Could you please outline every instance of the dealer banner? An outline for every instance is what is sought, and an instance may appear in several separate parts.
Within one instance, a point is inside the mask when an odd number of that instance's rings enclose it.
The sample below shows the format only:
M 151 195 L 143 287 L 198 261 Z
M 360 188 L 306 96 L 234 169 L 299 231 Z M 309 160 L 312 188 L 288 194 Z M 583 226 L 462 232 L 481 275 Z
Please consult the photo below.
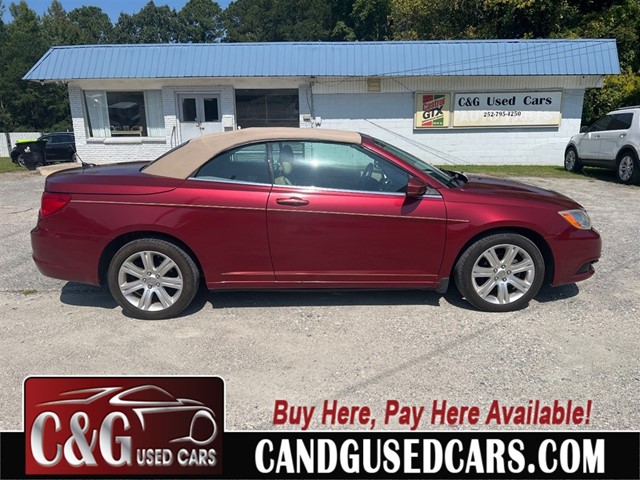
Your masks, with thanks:
M 29 377 L 24 384 L 24 432 L 0 432 L 0 478 L 227 478 L 232 479 L 289 478 L 459 478 L 640 479 L 640 432 L 579 431 L 569 427 L 590 425 L 593 402 L 531 400 L 525 405 L 510 405 L 494 399 L 490 405 L 458 405 L 442 399 L 425 400 L 422 404 L 404 405 L 396 399 L 387 399 L 382 416 L 368 405 L 344 405 L 337 399 L 326 399 L 319 405 L 292 405 L 282 399 L 275 401 L 271 424 L 291 430 L 230 431 L 225 428 L 225 385 L 221 377 Z M 440 425 L 516 425 L 545 426 L 549 431 L 504 430 L 500 431 L 430 431 L 423 428 Z M 309 430 L 316 423 L 327 426 L 352 426 L 353 431 Z M 380 431 L 376 426 L 396 424 L 407 429 Z
M 450 94 L 446 93 L 417 93 L 416 98 L 414 121 L 414 128 L 418 129 L 429 128 L 438 128 L 449 127 L 450 123 Z
M 453 111 L 453 127 L 490 127 L 559 126 L 561 119 L 562 91 L 552 92 L 548 91 L 534 92 L 459 93 L 454 95 Z

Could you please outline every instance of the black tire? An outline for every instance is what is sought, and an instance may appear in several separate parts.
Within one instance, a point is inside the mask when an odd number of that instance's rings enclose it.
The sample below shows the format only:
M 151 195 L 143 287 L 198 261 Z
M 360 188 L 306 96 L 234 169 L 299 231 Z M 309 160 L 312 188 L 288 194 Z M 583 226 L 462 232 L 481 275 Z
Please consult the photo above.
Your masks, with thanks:
M 632 151 L 626 150 L 619 155 L 616 164 L 616 174 L 618 181 L 624 184 L 640 184 L 640 167 L 637 155 Z
M 564 166 L 565 170 L 575 173 L 581 172 L 583 167 L 580 159 L 578 156 L 576 148 L 572 146 L 566 149 L 564 159 Z
M 18 165 L 26 168 L 24 156 L 22 154 L 18 154 L 20 155 L 17 155 L 15 163 Z
M 544 258 L 535 243 L 521 235 L 513 233 L 500 233 L 483 237 L 468 247 L 460 257 L 454 268 L 454 278 L 459 291 L 472 305 L 483 311 L 500 312 L 513 311 L 523 308 L 538 292 L 543 282 L 545 274 Z M 509 262 L 508 253 L 514 254 L 513 259 Z M 525 271 L 518 272 L 510 270 L 524 269 L 530 265 Z M 493 257 L 492 264 L 488 259 Z
M 165 319 L 177 316 L 191 303 L 198 290 L 199 282 L 199 271 L 194 261 L 184 250 L 165 240 L 146 238 L 132 241 L 121 248 L 111 260 L 108 271 L 108 283 L 111 294 L 127 315 L 144 320 L 154 320 Z M 131 288 L 128 293 L 122 291 L 121 285 L 129 284 Z M 159 268 L 167 260 L 165 272 Z M 122 267 L 126 261 L 129 268 L 126 272 Z M 182 288 L 173 288 L 180 283 Z

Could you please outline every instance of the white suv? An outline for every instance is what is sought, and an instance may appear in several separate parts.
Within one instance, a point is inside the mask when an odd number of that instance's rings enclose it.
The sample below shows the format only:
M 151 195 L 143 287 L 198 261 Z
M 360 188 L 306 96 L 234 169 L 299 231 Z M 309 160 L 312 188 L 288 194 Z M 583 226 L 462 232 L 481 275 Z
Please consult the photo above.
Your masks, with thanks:
M 640 149 L 640 106 L 619 109 L 611 112 L 596 121 L 589 127 L 582 127 L 581 133 L 572 137 L 565 151 L 564 166 L 567 171 L 578 172 L 585 166 L 601 167 L 615 170 L 619 181 L 626 184 L 640 184 L 640 165 L 638 160 Z

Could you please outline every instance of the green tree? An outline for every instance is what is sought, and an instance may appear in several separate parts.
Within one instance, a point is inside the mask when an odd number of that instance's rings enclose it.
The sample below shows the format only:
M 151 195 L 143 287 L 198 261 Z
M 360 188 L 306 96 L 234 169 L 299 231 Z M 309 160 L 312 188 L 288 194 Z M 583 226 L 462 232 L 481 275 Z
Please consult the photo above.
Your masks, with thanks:
M 181 34 L 181 27 L 176 10 L 165 6 L 156 6 L 153 1 L 149 1 L 138 13 L 130 14 L 121 13 L 113 31 L 113 42 L 118 43 L 174 43 L 180 40 Z
M 53 0 L 46 13 L 42 16 L 42 36 L 43 40 L 46 44 L 51 46 L 58 45 L 70 45 L 80 43 L 81 33 L 79 27 L 71 22 L 67 14 L 59 0 Z
M 112 35 L 113 25 L 108 15 L 103 12 L 101 8 L 93 6 L 82 6 L 69 12 L 68 17 L 70 22 L 79 30 L 80 34 L 79 43 L 84 44 L 104 44 L 109 42 Z
M 391 0 L 391 10 L 390 17 L 392 38 L 398 40 L 440 40 L 470 38 L 479 38 L 478 32 L 487 24 L 483 7 L 484 0 L 433 0 L 428 2 L 419 0 Z
M 30 9 L 25 1 L 21 0 L 18 4 L 11 4 L 9 11 L 14 19 L 4 28 L 5 35 L 0 52 L 0 64 L 4 66 L 0 78 L 0 102 L 3 111 L 0 115 L 1 129 L 5 131 L 16 129 L 25 130 L 48 130 L 53 126 L 70 125 L 70 113 L 68 107 L 66 86 L 60 85 L 39 85 L 33 82 L 26 82 L 21 79 L 47 50 L 49 46 L 44 39 L 40 20 L 36 13 Z
M 0 72 L 0 131 L 6 131 L 8 126 L 13 122 L 5 100 L 6 88 L 4 74 Z M 3 2 L 0 0 L 0 64 L 4 65 L 7 59 L 7 55 L 6 27 L 3 20 L 5 9 Z
M 506 39 L 523 38 L 546 38 L 552 36 L 560 36 L 564 30 L 580 18 L 577 14 L 579 10 L 576 0 L 435 0 L 428 2 L 412 0 L 391 0 L 392 35 L 397 39 L 427 39 L 502 38 Z
M 640 79 L 638 75 L 640 68 L 640 0 L 623 0 L 609 3 L 605 6 L 600 6 L 590 11 L 583 11 L 580 23 L 566 33 L 576 37 L 601 38 L 616 38 L 620 63 L 623 71 L 623 75 L 607 77 L 601 89 L 593 89 L 586 92 L 583 113 L 583 124 L 589 124 L 612 109 L 624 106 L 640 104 Z
M 224 25 L 222 19 L 222 11 L 219 5 L 212 0 L 189 0 L 185 5 L 178 13 L 178 19 L 181 24 L 180 36 L 179 40 L 182 42 L 203 43 L 209 43 L 218 41 L 224 36 Z
M 627 71 L 617 76 L 607 76 L 602 89 L 591 89 L 586 91 L 582 118 L 584 126 L 590 124 L 594 121 L 608 112 L 621 106 L 640 105 L 640 76 L 630 71 Z
M 276 27 L 277 22 L 273 12 L 274 0 L 237 0 L 230 3 L 224 12 L 223 17 L 226 33 L 225 41 L 230 42 L 242 42 L 277 41 Z
M 224 21 L 227 34 L 225 41 L 232 42 L 266 42 L 289 41 L 317 41 L 330 40 L 332 31 L 330 4 L 323 0 L 237 0 L 229 4 L 224 13 Z
M 386 40 L 390 34 L 390 28 L 391 0 L 356 0 L 346 1 L 334 0 L 330 3 L 332 12 L 330 22 L 333 27 L 331 39 L 351 41 L 375 41 Z

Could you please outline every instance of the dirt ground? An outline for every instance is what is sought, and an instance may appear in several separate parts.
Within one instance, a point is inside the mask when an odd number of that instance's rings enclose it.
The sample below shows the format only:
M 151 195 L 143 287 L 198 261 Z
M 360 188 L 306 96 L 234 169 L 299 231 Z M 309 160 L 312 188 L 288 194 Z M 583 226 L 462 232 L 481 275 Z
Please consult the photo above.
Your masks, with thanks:
M 173 320 L 149 322 L 125 318 L 106 290 L 41 277 L 30 258 L 29 231 L 35 224 L 44 179 L 34 173 L 0 174 L 0 426 L 0 430 L 22 429 L 22 381 L 28 375 L 220 375 L 227 381 L 226 429 L 271 429 L 275 399 L 320 408 L 324 400 L 337 400 L 344 405 L 369 405 L 378 421 L 375 428 L 398 428 L 398 423 L 382 424 L 385 401 L 395 399 L 406 405 L 430 405 L 435 399 L 457 405 L 476 405 L 486 410 L 494 398 L 505 404 L 526 405 L 529 400 L 593 403 L 589 426 L 578 427 L 599 430 L 640 428 L 640 220 L 640 188 L 594 179 L 520 179 L 569 195 L 586 207 L 603 238 L 603 255 L 592 278 L 582 283 L 542 291 L 526 310 L 497 315 L 473 310 L 452 287 L 445 296 L 433 292 L 257 293 L 200 293 L 189 315 Z M 421 424 L 421 428 L 468 428 Z M 315 419 L 310 428 L 338 428 L 321 426 Z

